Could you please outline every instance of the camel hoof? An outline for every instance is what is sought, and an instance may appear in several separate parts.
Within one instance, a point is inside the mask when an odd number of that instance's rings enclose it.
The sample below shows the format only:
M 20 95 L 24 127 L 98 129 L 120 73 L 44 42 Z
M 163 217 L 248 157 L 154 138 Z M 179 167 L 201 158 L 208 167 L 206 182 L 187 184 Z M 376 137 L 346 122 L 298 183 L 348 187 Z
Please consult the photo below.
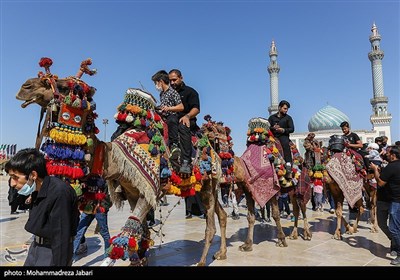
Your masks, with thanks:
M 205 266 L 205 262 L 199 262 L 195 265 L 198 266 Z
M 312 238 L 312 234 L 310 233 L 306 233 L 304 237 L 305 240 L 309 240 L 309 242 Z
M 225 253 L 219 252 L 218 252 L 214 254 L 213 259 L 218 260 L 223 260 L 227 259 L 226 251 Z
M 287 241 L 282 241 L 280 239 L 276 245 L 278 247 L 288 247 L 287 243 L 285 242 Z
M 252 251 L 252 245 L 244 244 L 240 246 L 239 245 L 239 250 L 243 252 L 247 252 Z
M 298 235 L 296 234 L 297 235 L 293 234 L 288 237 L 292 240 L 297 240 L 298 239 Z
M 353 227 L 348 227 L 346 231 L 346 234 L 353 235 L 351 234 L 355 233 L 355 231 Z
M 371 228 L 370 231 L 372 233 L 378 233 L 379 231 L 375 228 Z
M 342 240 L 342 236 L 338 235 L 337 236 L 336 234 L 332 236 L 333 239 L 338 240 Z

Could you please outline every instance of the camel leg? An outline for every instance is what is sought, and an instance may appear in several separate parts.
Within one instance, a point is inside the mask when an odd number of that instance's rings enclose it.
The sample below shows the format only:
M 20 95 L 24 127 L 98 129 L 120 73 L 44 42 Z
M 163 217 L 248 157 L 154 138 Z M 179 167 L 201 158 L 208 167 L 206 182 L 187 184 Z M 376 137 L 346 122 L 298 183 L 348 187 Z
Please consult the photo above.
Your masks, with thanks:
M 239 250 L 247 252 L 248 251 L 252 251 L 253 239 L 254 232 L 255 216 L 255 202 L 251 194 L 246 187 L 244 190 L 246 197 L 246 202 L 248 210 L 247 214 L 248 226 L 248 230 L 246 242 L 239 246 Z
M 376 192 L 374 189 L 373 193 L 374 192 L 371 196 L 371 207 L 370 211 L 371 221 L 372 226 L 370 232 L 373 233 L 378 233 L 379 231 L 379 229 L 376 216 L 377 216 L 376 198 Z
M 363 200 L 361 199 L 356 203 L 356 208 L 357 206 L 358 210 L 355 223 L 354 224 L 352 227 L 353 227 L 353 233 L 354 233 L 358 232 L 358 224 L 361 218 L 361 217 L 365 210 L 363 206 Z
M 336 229 L 334 235 L 331 237 L 337 240 L 341 240 L 342 239 L 341 232 L 341 226 L 342 220 L 346 228 L 348 225 L 347 221 L 344 219 L 343 214 L 343 207 L 344 197 L 343 193 L 335 181 L 329 181 L 327 185 L 334 199 L 336 206 L 335 215 L 336 213 Z
M 220 226 L 221 240 L 220 249 L 214 254 L 213 258 L 217 260 L 223 260 L 227 258 L 226 237 L 227 218 L 227 214 L 224 210 L 217 198 L 215 198 L 216 205 L 215 206 L 215 211 L 217 215 L 219 224 Z
M 335 213 L 336 211 L 337 221 L 337 226 L 333 238 L 337 240 L 341 240 L 342 238 L 341 229 L 341 225 L 343 221 L 343 224 L 346 229 L 346 233 L 352 234 L 352 228 L 343 215 L 343 201 L 337 203 Z
M 279 212 L 278 201 L 275 194 L 275 196 L 271 198 L 271 204 L 272 212 L 272 216 L 275 221 L 277 228 L 278 232 L 277 236 L 278 238 L 278 242 L 276 245 L 280 247 L 287 247 L 286 238 L 285 234 L 284 234 L 282 226 L 280 222 L 280 217 Z
M 215 210 L 216 189 L 214 184 L 212 184 L 212 180 L 203 181 L 203 185 L 200 193 L 202 202 L 207 210 L 206 221 L 205 239 L 205 243 L 200 261 L 197 264 L 197 266 L 205 266 L 206 262 L 206 258 L 214 236 L 216 232 L 215 220 L 214 216 Z
M 306 204 L 303 199 L 299 202 L 300 204 L 300 208 L 302 213 L 303 219 L 304 225 L 303 223 L 304 231 L 304 239 L 307 240 L 311 240 L 312 236 L 312 235 L 309 224 L 307 218 L 306 213 L 307 207 L 306 209 Z
M 290 239 L 298 239 L 298 223 L 299 213 L 300 215 L 299 207 L 296 196 L 293 190 L 289 193 L 291 203 L 292 203 L 293 208 L 294 222 L 294 226 L 292 231 L 290 235 L 289 236 Z
M 370 221 L 372 226 L 371 227 L 370 231 L 371 233 L 375 233 L 379 232 L 379 228 L 377 223 L 376 212 L 377 211 L 376 206 L 376 199 L 377 201 L 376 194 L 376 189 L 370 186 L 367 181 L 367 183 L 363 186 L 365 186 L 365 190 L 368 195 L 369 199 L 369 202 L 367 206 L 369 206 L 370 214 Z

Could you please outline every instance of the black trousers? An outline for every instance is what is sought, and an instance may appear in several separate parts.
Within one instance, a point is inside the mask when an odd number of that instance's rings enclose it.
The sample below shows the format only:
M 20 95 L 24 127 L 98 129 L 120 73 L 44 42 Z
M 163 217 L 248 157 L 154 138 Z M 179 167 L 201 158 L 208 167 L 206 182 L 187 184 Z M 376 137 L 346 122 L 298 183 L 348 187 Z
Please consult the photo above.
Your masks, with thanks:
M 192 145 L 191 136 L 192 136 L 190 128 L 181 123 L 179 123 L 179 128 L 178 126 L 180 142 L 181 156 L 181 162 L 186 159 L 190 164 L 191 162 L 192 149 Z
M 290 140 L 288 136 L 284 135 L 279 137 L 278 138 L 282 146 L 283 151 L 284 155 L 283 156 L 286 163 L 288 162 L 292 163 L 292 154 L 291 149 L 289 144 Z
M 195 192 L 197 193 L 193 196 L 189 196 L 185 198 L 186 210 L 186 214 L 191 214 L 189 213 L 196 215 L 206 214 L 206 210 L 201 200 L 200 194 L 199 192 Z M 196 203 L 200 212 L 194 211 L 194 209 L 193 207 Z
M 53 259 L 53 254 L 51 246 L 44 246 L 38 244 L 34 241 L 30 246 L 27 257 L 25 261 L 24 266 L 72 266 L 73 246 L 71 241 L 69 244 L 65 244 L 62 246 L 68 246 L 68 251 L 67 256 L 64 256 L 64 264 L 54 264 Z
M 179 139 L 178 135 L 179 131 L 178 126 L 179 128 L 179 119 L 177 115 L 178 114 L 172 114 L 168 116 L 166 120 L 168 127 L 168 145 L 171 149 L 172 144 L 174 144 L 178 145 L 179 143 Z

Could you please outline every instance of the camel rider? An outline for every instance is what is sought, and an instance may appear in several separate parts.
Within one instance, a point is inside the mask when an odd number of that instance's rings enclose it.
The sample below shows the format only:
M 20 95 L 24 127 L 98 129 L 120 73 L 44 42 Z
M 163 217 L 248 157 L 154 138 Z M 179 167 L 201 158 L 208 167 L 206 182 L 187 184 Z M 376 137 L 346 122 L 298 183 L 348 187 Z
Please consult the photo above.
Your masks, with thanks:
M 287 114 L 288 110 L 290 107 L 290 103 L 285 100 L 281 100 L 278 106 L 278 112 L 269 116 L 268 120 L 271 126 L 271 132 L 273 133 L 274 137 L 278 139 L 281 143 L 284 155 L 283 156 L 286 163 L 286 169 L 289 174 L 292 168 L 292 154 L 291 152 L 289 135 L 294 132 L 294 124 L 293 120 L 290 115 Z
M 343 135 L 346 139 L 345 146 L 350 149 L 354 151 L 360 155 L 363 158 L 365 167 L 368 168 L 365 161 L 365 156 L 369 154 L 367 152 L 363 150 L 363 146 L 362 142 L 359 137 L 356 133 L 350 131 L 350 127 L 349 122 L 345 121 L 340 124 L 341 130 L 342 128 Z
M 345 121 L 340 124 L 341 130 L 342 128 L 343 135 L 346 139 L 345 146 L 350 149 L 357 153 L 358 153 L 365 161 L 363 152 L 360 150 L 364 147 L 363 146 L 362 142 L 359 137 L 356 133 L 350 131 L 350 127 L 349 122 Z M 350 224 L 353 224 L 358 211 L 356 207 L 351 208 L 349 204 L 349 219 Z

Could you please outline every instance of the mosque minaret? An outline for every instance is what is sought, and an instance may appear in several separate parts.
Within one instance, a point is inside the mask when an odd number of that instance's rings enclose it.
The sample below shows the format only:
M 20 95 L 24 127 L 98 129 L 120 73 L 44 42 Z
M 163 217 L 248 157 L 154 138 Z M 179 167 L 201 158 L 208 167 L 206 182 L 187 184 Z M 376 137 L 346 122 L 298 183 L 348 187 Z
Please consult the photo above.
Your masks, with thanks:
M 392 117 L 388 112 L 387 108 L 388 102 L 388 98 L 384 96 L 383 74 L 382 65 L 382 60 L 384 56 L 384 52 L 380 49 L 380 45 L 381 37 L 378 31 L 377 27 L 374 22 L 371 29 L 372 34 L 368 37 L 371 44 L 371 50 L 368 54 L 368 57 L 371 62 L 372 71 L 373 93 L 373 97 L 370 101 L 372 108 L 373 113 L 370 118 L 371 123 L 374 131 L 375 129 L 380 135 L 384 135 L 388 137 L 388 142 L 389 144 L 391 139 L 390 130 L 390 124 Z
M 267 69 L 270 75 L 270 102 L 271 106 L 268 107 L 269 115 L 273 114 L 278 112 L 279 89 L 278 84 L 278 76 L 280 69 L 280 68 L 277 62 L 277 58 L 278 54 L 274 40 L 273 40 L 271 44 L 271 47 L 269 52 L 270 62 L 270 63 Z

